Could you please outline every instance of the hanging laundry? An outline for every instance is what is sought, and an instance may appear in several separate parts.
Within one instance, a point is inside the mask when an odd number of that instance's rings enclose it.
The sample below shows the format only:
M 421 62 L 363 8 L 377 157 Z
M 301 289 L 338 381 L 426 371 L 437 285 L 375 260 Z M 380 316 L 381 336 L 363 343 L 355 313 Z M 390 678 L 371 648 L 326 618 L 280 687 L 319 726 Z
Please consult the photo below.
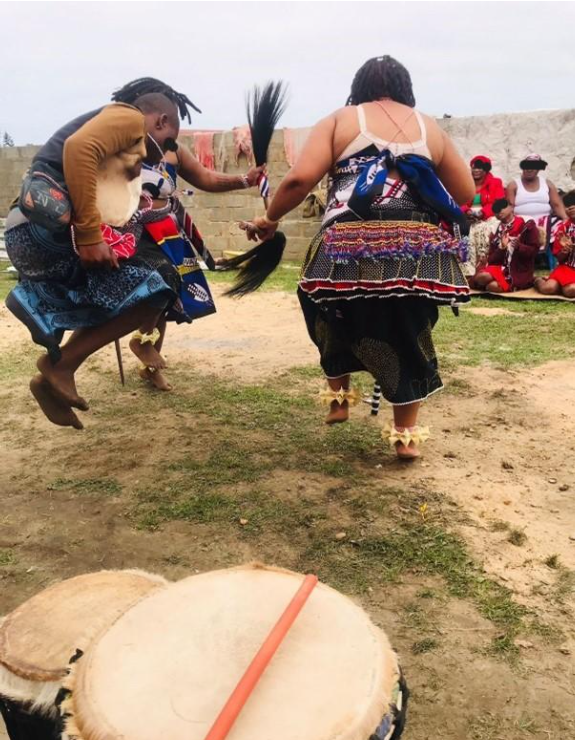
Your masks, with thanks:
M 253 153 L 251 135 L 248 124 L 240 127 L 234 127 L 232 131 L 235 155 L 236 166 L 239 165 L 239 157 L 243 154 L 251 166 L 253 163 Z

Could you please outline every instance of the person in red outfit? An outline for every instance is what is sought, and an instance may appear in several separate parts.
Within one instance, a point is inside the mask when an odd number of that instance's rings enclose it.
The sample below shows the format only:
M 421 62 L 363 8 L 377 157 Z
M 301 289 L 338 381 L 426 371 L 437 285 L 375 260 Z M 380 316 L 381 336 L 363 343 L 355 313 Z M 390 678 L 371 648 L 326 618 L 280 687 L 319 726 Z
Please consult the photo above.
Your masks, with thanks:
M 568 298 L 575 298 L 575 189 L 564 195 L 563 201 L 568 218 L 561 223 L 557 230 L 553 244 L 553 253 L 559 264 L 551 273 L 548 278 L 537 278 L 535 285 L 536 289 L 542 294 L 551 295 L 562 295 Z
M 493 212 L 500 223 L 495 233 L 491 235 L 487 264 L 479 267 L 474 279 L 475 287 L 493 293 L 502 293 L 527 289 L 533 285 L 535 261 L 540 245 L 539 231 L 535 223 L 530 220 L 526 222 L 523 218 L 515 215 L 513 207 L 505 198 L 495 200 L 492 207 Z
M 502 179 L 494 177 L 491 173 L 492 165 L 491 161 L 488 157 L 481 155 L 474 156 L 470 163 L 471 171 L 476 187 L 476 196 L 470 201 L 461 207 L 471 224 L 486 220 L 493 217 L 493 204 L 497 199 L 505 198 L 505 191 Z

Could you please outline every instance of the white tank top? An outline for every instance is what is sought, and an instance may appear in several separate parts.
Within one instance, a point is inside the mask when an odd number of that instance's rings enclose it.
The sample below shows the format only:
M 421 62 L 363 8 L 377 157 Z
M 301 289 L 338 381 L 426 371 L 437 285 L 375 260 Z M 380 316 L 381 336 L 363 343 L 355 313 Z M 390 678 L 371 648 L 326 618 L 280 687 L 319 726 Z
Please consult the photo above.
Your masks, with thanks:
M 338 158 L 340 161 L 347 158 L 373 144 L 381 151 L 388 149 L 396 156 L 409 153 L 417 154 L 432 159 L 427 143 L 427 135 L 425 123 L 418 110 L 414 110 L 414 114 L 418 122 L 420 130 L 420 139 L 414 142 L 392 142 L 383 140 L 367 130 L 367 125 L 365 111 L 362 105 L 356 107 L 360 133 L 349 143 L 340 157 Z
M 551 214 L 552 210 L 549 199 L 549 187 L 545 178 L 539 175 L 539 190 L 532 192 L 526 190 L 520 178 L 515 181 L 517 188 L 515 210 L 516 215 L 530 219 L 537 219 Z

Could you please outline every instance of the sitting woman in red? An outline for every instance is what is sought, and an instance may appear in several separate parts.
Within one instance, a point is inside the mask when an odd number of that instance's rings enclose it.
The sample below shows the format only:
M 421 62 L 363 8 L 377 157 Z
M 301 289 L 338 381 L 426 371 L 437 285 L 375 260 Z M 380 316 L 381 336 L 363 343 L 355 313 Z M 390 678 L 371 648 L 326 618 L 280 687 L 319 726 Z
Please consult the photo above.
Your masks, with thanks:
M 476 189 L 476 194 L 473 199 L 460 208 L 466 215 L 471 225 L 486 220 L 494 216 L 492 206 L 497 199 L 505 198 L 505 191 L 502 180 L 491 174 L 492 165 L 491 161 L 488 157 L 481 155 L 476 155 L 470 162 L 471 173 L 475 183 Z
M 495 201 L 493 205 L 493 213 L 500 222 L 495 233 L 491 234 L 487 264 L 478 266 L 473 282 L 478 289 L 494 293 L 503 293 L 530 288 L 534 282 L 534 274 L 535 260 L 540 247 L 539 230 L 533 221 L 525 221 L 520 217 L 515 215 L 513 208 L 506 199 L 502 198 Z
M 553 245 L 553 253 L 560 264 L 551 272 L 548 278 L 537 278 L 535 285 L 536 289 L 542 294 L 551 295 L 561 294 L 568 298 L 575 298 L 575 189 L 564 195 L 563 200 L 568 218 L 558 227 Z

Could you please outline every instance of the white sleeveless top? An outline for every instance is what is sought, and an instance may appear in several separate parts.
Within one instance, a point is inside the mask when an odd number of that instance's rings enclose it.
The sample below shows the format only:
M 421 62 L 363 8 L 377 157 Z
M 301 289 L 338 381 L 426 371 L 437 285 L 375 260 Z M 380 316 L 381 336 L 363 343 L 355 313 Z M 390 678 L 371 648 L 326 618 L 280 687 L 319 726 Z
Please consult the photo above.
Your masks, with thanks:
M 515 181 L 517 188 L 515 208 L 515 214 L 528 219 L 535 220 L 542 217 L 549 216 L 552 212 L 549 197 L 549 187 L 545 177 L 539 176 L 539 190 L 532 192 L 526 190 L 520 178 Z
M 373 144 L 381 151 L 388 149 L 396 156 L 404 154 L 416 154 L 432 159 L 427 143 L 427 134 L 424 121 L 419 111 L 414 110 L 414 114 L 418 122 L 420 129 L 420 139 L 414 142 L 398 142 L 386 141 L 378 137 L 367 129 L 367 123 L 363 104 L 356 107 L 360 132 L 347 146 L 341 156 L 337 159 L 341 160 L 347 158 Z

